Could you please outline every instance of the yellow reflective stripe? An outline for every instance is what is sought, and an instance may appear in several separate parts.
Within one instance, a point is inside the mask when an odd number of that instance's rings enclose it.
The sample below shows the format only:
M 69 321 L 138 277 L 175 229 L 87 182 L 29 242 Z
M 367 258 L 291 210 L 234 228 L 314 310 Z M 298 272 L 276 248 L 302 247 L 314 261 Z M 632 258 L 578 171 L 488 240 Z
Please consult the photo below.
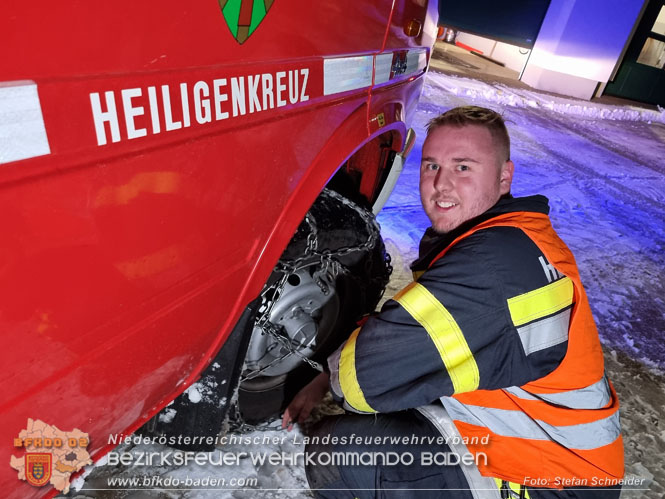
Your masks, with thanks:
M 508 487 L 519 496 L 521 485 L 513 482 L 506 482 Z M 502 484 L 502 480 L 498 478 L 494 478 L 496 484 L 498 489 L 501 491 Z M 525 489 L 525 493 L 524 497 L 527 499 L 531 499 L 528 490 Z
M 412 271 L 413 280 L 416 281 L 426 272 L 423 270 L 420 271 Z
M 564 278 L 540 288 L 518 296 L 508 299 L 508 305 L 513 322 L 516 327 L 521 325 L 554 313 L 572 304 L 573 296 L 573 284 L 570 278 L 564 276 Z
M 368 404 L 360 387 L 357 378 L 355 364 L 355 349 L 356 341 L 360 328 L 357 328 L 351 335 L 345 344 L 340 355 L 339 368 L 339 381 L 342 392 L 346 402 L 359 411 L 368 412 L 377 412 Z
M 479 387 L 479 371 L 476 362 L 465 338 L 457 323 L 441 302 L 436 299 L 425 287 L 418 283 L 412 283 L 396 295 L 393 299 L 401 304 L 413 318 L 426 329 L 437 349 L 452 381 L 455 393 L 459 393 L 475 390 Z

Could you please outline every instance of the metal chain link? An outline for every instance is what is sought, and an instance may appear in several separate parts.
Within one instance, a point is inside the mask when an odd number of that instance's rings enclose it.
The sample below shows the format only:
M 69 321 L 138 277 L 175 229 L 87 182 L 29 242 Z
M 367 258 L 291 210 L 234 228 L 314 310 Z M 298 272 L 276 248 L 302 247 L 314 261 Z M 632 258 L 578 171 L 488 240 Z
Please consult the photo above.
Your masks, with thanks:
M 357 213 L 363 221 L 369 232 L 367 240 L 357 245 L 341 247 L 335 250 L 326 249 L 319 251 L 319 232 L 315 217 L 309 211 L 304 220 L 309 230 L 303 256 L 292 260 L 280 259 L 274 269 L 283 275 L 274 283 L 264 289 L 261 294 L 262 301 L 255 324 L 287 351 L 285 355 L 275 359 L 266 366 L 241 377 L 240 382 L 254 378 L 291 355 L 295 355 L 321 373 L 323 369 L 321 364 L 306 357 L 299 350 L 300 345 L 294 343 L 282 332 L 284 328 L 269 321 L 270 314 L 275 304 L 279 299 L 290 276 L 303 269 L 315 265 L 319 267 L 315 275 L 324 276 L 329 273 L 334 280 L 341 274 L 350 275 L 349 269 L 341 263 L 339 259 L 352 253 L 366 251 L 370 256 L 380 234 L 380 228 L 371 213 L 334 191 L 325 189 L 323 194 L 335 199 Z M 277 429 L 269 423 L 260 425 L 250 425 L 243 420 L 239 407 L 237 396 L 229 409 L 229 424 L 230 431 L 242 433 L 259 430 L 264 431 Z M 392 270 L 389 255 L 386 262 L 389 275 Z M 320 287 L 326 286 L 321 277 L 315 280 Z
M 261 328 L 262 330 L 276 340 L 278 344 L 288 350 L 288 353 L 281 357 L 274 360 L 264 367 L 260 369 L 242 377 L 240 382 L 256 378 L 275 364 L 282 361 L 288 356 L 294 354 L 317 371 L 322 372 L 323 368 L 321 364 L 310 359 L 302 354 L 298 349 L 301 345 L 294 346 L 294 344 L 287 335 L 283 333 L 283 326 L 274 324 L 273 322 L 267 320 L 262 323 Z
M 287 353 L 281 357 L 276 359 L 262 369 L 242 378 L 241 381 L 254 378 L 274 364 L 280 362 L 288 356 L 294 354 L 300 357 L 317 370 L 322 371 L 321 365 L 303 356 L 287 337 L 281 333 L 281 327 L 274 324 L 269 320 L 270 314 L 274 305 L 278 300 L 289 277 L 300 270 L 313 265 L 318 265 L 320 269 L 316 273 L 320 275 L 331 274 L 334 279 L 342 273 L 348 274 L 349 270 L 338 259 L 355 252 L 362 251 L 371 252 L 380 234 L 380 229 L 372 214 L 336 192 L 327 189 L 322 192 L 330 197 L 335 199 L 356 212 L 362 219 L 369 231 L 368 239 L 359 245 L 342 247 L 336 250 L 325 249 L 318 251 L 318 228 L 314 217 L 309 211 L 305 217 L 305 222 L 309 228 L 304 256 L 294 260 L 280 259 L 276 267 L 277 271 L 283 274 L 281 278 L 262 292 L 262 303 L 255 325 L 271 336 L 282 346 L 286 348 Z M 323 284 L 321 279 L 317 279 L 317 283 L 321 288 Z M 312 261 L 312 257 L 318 257 L 319 261 Z

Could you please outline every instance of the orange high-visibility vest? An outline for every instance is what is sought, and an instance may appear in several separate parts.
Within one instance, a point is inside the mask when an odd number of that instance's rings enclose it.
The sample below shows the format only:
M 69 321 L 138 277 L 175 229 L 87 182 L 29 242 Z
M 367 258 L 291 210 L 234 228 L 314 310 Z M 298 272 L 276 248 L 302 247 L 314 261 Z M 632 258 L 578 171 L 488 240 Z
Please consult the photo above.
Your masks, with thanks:
M 477 390 L 442 398 L 443 403 L 462 436 L 469 440 L 467 446 L 473 454 L 484 453 L 487 457 L 487 465 L 480 459 L 479 466 L 482 475 L 527 485 L 554 488 L 569 486 L 609 486 L 617 484 L 624 474 L 623 446 L 619 420 L 619 402 L 613 387 L 605 377 L 603 357 L 597 331 L 573 255 L 553 229 L 547 215 L 533 212 L 515 212 L 498 216 L 480 224 L 456 239 L 432 261 L 431 265 L 462 239 L 479 230 L 499 226 L 519 227 L 537 245 L 547 259 L 563 277 L 560 285 L 572 285 L 573 304 L 569 322 L 567 352 L 559 366 L 548 375 L 519 387 L 493 390 Z M 483 446 L 481 439 L 488 435 L 489 443 Z

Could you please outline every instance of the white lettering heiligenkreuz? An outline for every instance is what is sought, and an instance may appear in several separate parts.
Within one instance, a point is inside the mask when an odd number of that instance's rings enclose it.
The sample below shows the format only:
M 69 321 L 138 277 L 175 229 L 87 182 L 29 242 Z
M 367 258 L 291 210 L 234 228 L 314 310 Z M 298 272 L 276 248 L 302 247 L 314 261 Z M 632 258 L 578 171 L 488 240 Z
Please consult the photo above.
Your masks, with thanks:
M 191 84 L 184 82 L 172 85 L 125 88 L 119 91 L 90 92 L 90 103 L 97 141 L 99 146 L 120 141 L 124 138 L 133 139 L 189 127 L 194 123 L 204 124 L 304 102 L 310 99 L 308 87 L 309 67 L 292 70 L 216 79 L 209 81 L 201 80 Z M 143 126 L 137 125 L 137 119 L 147 114 L 148 118 Z M 122 107 L 124 122 L 119 121 L 118 107 Z M 181 118 L 174 118 L 176 114 Z M 165 125 L 163 131 L 161 123 Z

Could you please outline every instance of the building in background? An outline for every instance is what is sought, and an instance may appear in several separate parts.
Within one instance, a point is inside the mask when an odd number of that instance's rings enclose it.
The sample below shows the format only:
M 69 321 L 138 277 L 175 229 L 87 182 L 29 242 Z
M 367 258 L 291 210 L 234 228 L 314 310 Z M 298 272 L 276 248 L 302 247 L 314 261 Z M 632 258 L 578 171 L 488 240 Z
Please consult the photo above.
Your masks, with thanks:
M 485 57 L 518 72 L 520 80 L 534 88 L 585 99 L 607 94 L 653 104 L 665 104 L 665 0 L 520 0 L 508 2 L 498 2 L 490 0 L 476 0 L 472 2 L 457 2 L 450 0 L 440 0 L 440 23 L 457 31 L 456 40 L 458 44 L 481 53 Z

